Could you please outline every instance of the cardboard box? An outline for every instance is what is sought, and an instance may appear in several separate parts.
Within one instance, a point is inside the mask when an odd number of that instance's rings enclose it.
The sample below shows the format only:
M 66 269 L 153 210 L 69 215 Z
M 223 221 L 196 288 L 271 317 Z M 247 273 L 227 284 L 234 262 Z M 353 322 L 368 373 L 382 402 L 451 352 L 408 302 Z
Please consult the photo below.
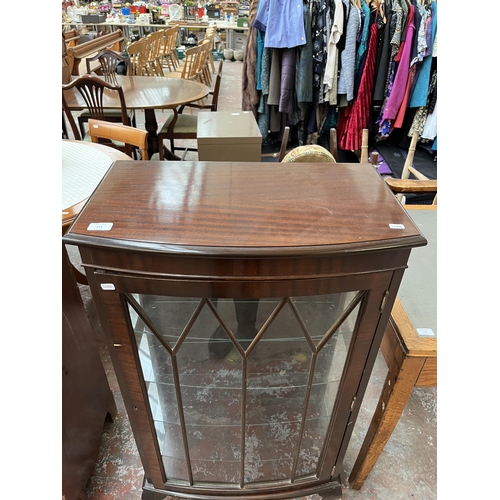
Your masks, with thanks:
M 261 162 L 262 137 L 255 118 L 253 112 L 244 112 L 218 111 L 216 112 L 199 112 L 198 117 L 197 137 L 198 149 L 198 161 L 240 161 Z
M 82 23 L 87 24 L 99 24 L 105 22 L 106 16 L 103 14 L 94 14 L 90 15 L 83 15 L 81 16 L 82 20 Z

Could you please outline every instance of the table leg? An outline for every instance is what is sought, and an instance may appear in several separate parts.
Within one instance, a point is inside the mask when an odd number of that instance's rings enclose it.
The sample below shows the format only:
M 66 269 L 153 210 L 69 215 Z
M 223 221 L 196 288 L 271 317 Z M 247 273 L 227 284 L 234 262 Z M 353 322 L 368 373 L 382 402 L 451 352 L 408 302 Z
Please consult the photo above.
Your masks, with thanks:
M 398 422 L 418 378 L 426 359 L 425 357 L 407 357 L 398 344 L 389 366 L 389 371 L 386 377 L 383 390 L 373 417 L 349 478 L 349 482 L 352 489 L 359 490 L 375 464 Z
M 154 154 L 158 152 L 158 137 L 157 133 L 158 129 L 158 124 L 156 118 L 154 109 L 144 109 L 145 117 L 145 128 L 148 132 L 148 149 L 149 159 Z M 175 161 L 181 160 L 181 158 L 174 154 L 164 145 L 164 156 L 166 160 Z
M 158 124 L 156 118 L 154 109 L 144 109 L 145 117 L 145 128 L 148 133 L 148 149 L 149 159 L 154 154 L 158 152 L 157 140 L 157 136 Z

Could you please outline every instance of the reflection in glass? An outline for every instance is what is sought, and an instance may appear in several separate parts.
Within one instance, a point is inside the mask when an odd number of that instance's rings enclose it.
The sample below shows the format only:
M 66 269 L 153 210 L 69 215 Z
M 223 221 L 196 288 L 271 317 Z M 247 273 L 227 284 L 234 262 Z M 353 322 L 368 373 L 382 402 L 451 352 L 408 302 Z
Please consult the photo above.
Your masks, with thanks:
M 129 315 L 133 326 L 142 370 L 159 446 L 168 480 L 183 484 L 187 482 L 241 485 L 263 481 L 292 480 L 297 477 L 315 474 L 336 398 L 359 308 L 349 304 L 355 296 L 360 299 L 362 295 L 351 292 L 342 294 L 278 299 L 225 299 L 181 298 L 147 295 L 127 295 Z M 350 306 L 350 315 L 344 311 Z

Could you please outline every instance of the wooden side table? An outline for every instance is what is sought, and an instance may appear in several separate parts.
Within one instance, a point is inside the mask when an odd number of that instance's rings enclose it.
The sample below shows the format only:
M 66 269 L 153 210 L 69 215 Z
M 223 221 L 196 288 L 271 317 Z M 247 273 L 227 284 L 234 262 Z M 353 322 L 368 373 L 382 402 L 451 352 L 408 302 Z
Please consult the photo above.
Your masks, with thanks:
M 436 271 L 436 225 L 437 213 L 436 206 L 405 206 L 413 220 L 428 240 L 428 245 L 413 252 L 409 261 L 409 265 L 393 307 L 380 348 L 383 354 L 389 369 L 379 401 L 349 478 L 351 488 L 359 490 L 375 464 L 396 426 L 414 387 L 429 387 L 437 385 Z

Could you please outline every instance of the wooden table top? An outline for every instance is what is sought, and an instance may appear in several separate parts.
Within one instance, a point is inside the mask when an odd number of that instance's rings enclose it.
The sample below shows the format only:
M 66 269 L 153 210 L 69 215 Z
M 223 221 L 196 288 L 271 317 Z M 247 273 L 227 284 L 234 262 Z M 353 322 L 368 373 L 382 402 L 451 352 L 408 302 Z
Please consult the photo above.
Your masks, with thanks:
M 113 162 L 119 160 L 132 160 L 129 156 L 119 150 L 103 145 L 90 142 L 69 140 L 62 140 L 62 209 L 63 211 L 89 197 L 101 180 Z
M 189 80 L 149 76 L 131 76 L 117 75 L 118 84 L 122 87 L 124 94 L 127 109 L 149 109 L 176 108 L 180 105 L 199 100 L 207 96 L 210 90 L 207 86 L 198 82 Z M 85 102 L 79 91 L 71 89 L 65 92 L 68 107 L 75 110 L 87 108 Z M 116 92 L 104 89 L 104 107 L 112 109 L 120 109 L 120 101 Z
M 426 241 L 392 193 L 370 164 L 271 163 L 120 161 L 115 163 L 94 193 L 68 235 L 91 244 L 93 236 L 101 243 L 106 239 L 127 249 L 132 234 L 134 248 L 186 254 L 251 255 L 296 255 L 351 252 L 426 245 Z M 110 231 L 88 231 L 89 223 L 113 223 Z

